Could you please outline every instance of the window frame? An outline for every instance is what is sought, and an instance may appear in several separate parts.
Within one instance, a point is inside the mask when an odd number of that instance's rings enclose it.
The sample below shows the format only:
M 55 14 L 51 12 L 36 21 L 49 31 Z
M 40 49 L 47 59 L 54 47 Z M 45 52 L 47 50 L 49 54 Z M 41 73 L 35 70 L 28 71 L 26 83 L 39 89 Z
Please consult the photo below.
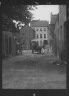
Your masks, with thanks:
M 46 31 L 46 28 L 44 28 L 44 31 Z
M 38 28 L 36 28 L 36 31 L 38 31 Z
M 42 28 L 40 28 L 40 31 L 42 31 Z
M 42 38 L 42 34 L 40 34 L 40 38 Z
M 44 34 L 44 38 L 46 38 L 46 34 Z
M 39 37 L 38 34 L 36 35 L 38 40 Z

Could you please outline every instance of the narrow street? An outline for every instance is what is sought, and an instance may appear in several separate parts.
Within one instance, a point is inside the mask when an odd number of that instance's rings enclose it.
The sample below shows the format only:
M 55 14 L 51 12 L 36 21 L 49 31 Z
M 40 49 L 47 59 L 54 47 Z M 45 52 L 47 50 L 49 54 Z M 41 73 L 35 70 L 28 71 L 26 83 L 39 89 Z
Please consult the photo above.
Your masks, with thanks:
M 23 54 L 19 56 L 13 57 L 8 58 L 10 59 L 4 59 L 2 63 L 2 88 L 5 89 L 66 89 L 66 65 L 59 65 L 59 66 L 55 64 L 51 64 L 50 61 L 54 59 L 54 56 L 46 56 L 46 54 L 33 54 L 30 52 L 23 52 Z

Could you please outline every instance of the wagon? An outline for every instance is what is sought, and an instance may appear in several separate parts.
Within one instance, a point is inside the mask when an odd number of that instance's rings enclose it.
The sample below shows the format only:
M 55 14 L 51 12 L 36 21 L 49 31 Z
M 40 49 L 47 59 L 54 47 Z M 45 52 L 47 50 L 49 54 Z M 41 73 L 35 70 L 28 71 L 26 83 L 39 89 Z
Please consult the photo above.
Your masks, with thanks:
M 41 51 L 42 47 L 38 45 L 39 44 L 35 41 L 30 42 L 32 43 L 32 53 L 36 52 L 41 54 Z

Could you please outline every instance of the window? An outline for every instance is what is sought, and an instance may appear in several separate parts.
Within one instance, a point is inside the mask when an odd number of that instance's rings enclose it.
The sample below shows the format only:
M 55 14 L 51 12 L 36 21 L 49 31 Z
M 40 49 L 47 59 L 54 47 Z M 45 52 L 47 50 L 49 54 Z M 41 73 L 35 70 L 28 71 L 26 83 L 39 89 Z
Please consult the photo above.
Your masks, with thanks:
M 36 28 L 36 31 L 38 31 L 38 28 Z
M 40 38 L 42 38 L 42 34 L 40 34 Z
M 46 28 L 44 28 L 44 31 L 46 31 Z
M 37 33 L 37 37 L 38 39 L 38 35 Z
M 40 28 L 40 31 L 42 31 L 42 28 Z
M 46 34 L 44 34 L 44 38 L 46 38 Z

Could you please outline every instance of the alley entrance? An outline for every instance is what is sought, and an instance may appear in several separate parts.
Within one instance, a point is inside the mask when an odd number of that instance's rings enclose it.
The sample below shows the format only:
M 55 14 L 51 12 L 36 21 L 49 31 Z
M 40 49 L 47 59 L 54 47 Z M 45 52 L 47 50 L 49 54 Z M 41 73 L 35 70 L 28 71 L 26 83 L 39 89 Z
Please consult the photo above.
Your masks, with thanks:
M 48 5 L 41 5 L 35 4 L 37 5 L 31 5 L 11 6 L 4 6 L 2 9 L 2 23 L 3 21 L 2 28 L 2 70 L 2 88 L 5 89 L 66 89 L 66 74 L 67 56 L 67 33 L 67 6 L 65 5 L 52 5 L 46 6 Z
M 14 57 L 11 57 L 11 58 L 7 60 L 3 60 L 3 64 L 2 68 L 3 66 L 2 74 L 3 72 L 2 78 L 3 82 L 2 80 L 2 87 L 5 89 L 9 89 L 7 88 L 14 89 L 65 89 L 66 87 L 66 65 L 62 65 L 58 66 L 55 64 L 50 63 L 55 59 L 58 59 L 56 58 L 52 55 L 50 56 L 45 55 L 47 54 L 32 54 L 31 50 L 29 51 L 28 49 L 27 53 L 25 50 L 22 55 Z

